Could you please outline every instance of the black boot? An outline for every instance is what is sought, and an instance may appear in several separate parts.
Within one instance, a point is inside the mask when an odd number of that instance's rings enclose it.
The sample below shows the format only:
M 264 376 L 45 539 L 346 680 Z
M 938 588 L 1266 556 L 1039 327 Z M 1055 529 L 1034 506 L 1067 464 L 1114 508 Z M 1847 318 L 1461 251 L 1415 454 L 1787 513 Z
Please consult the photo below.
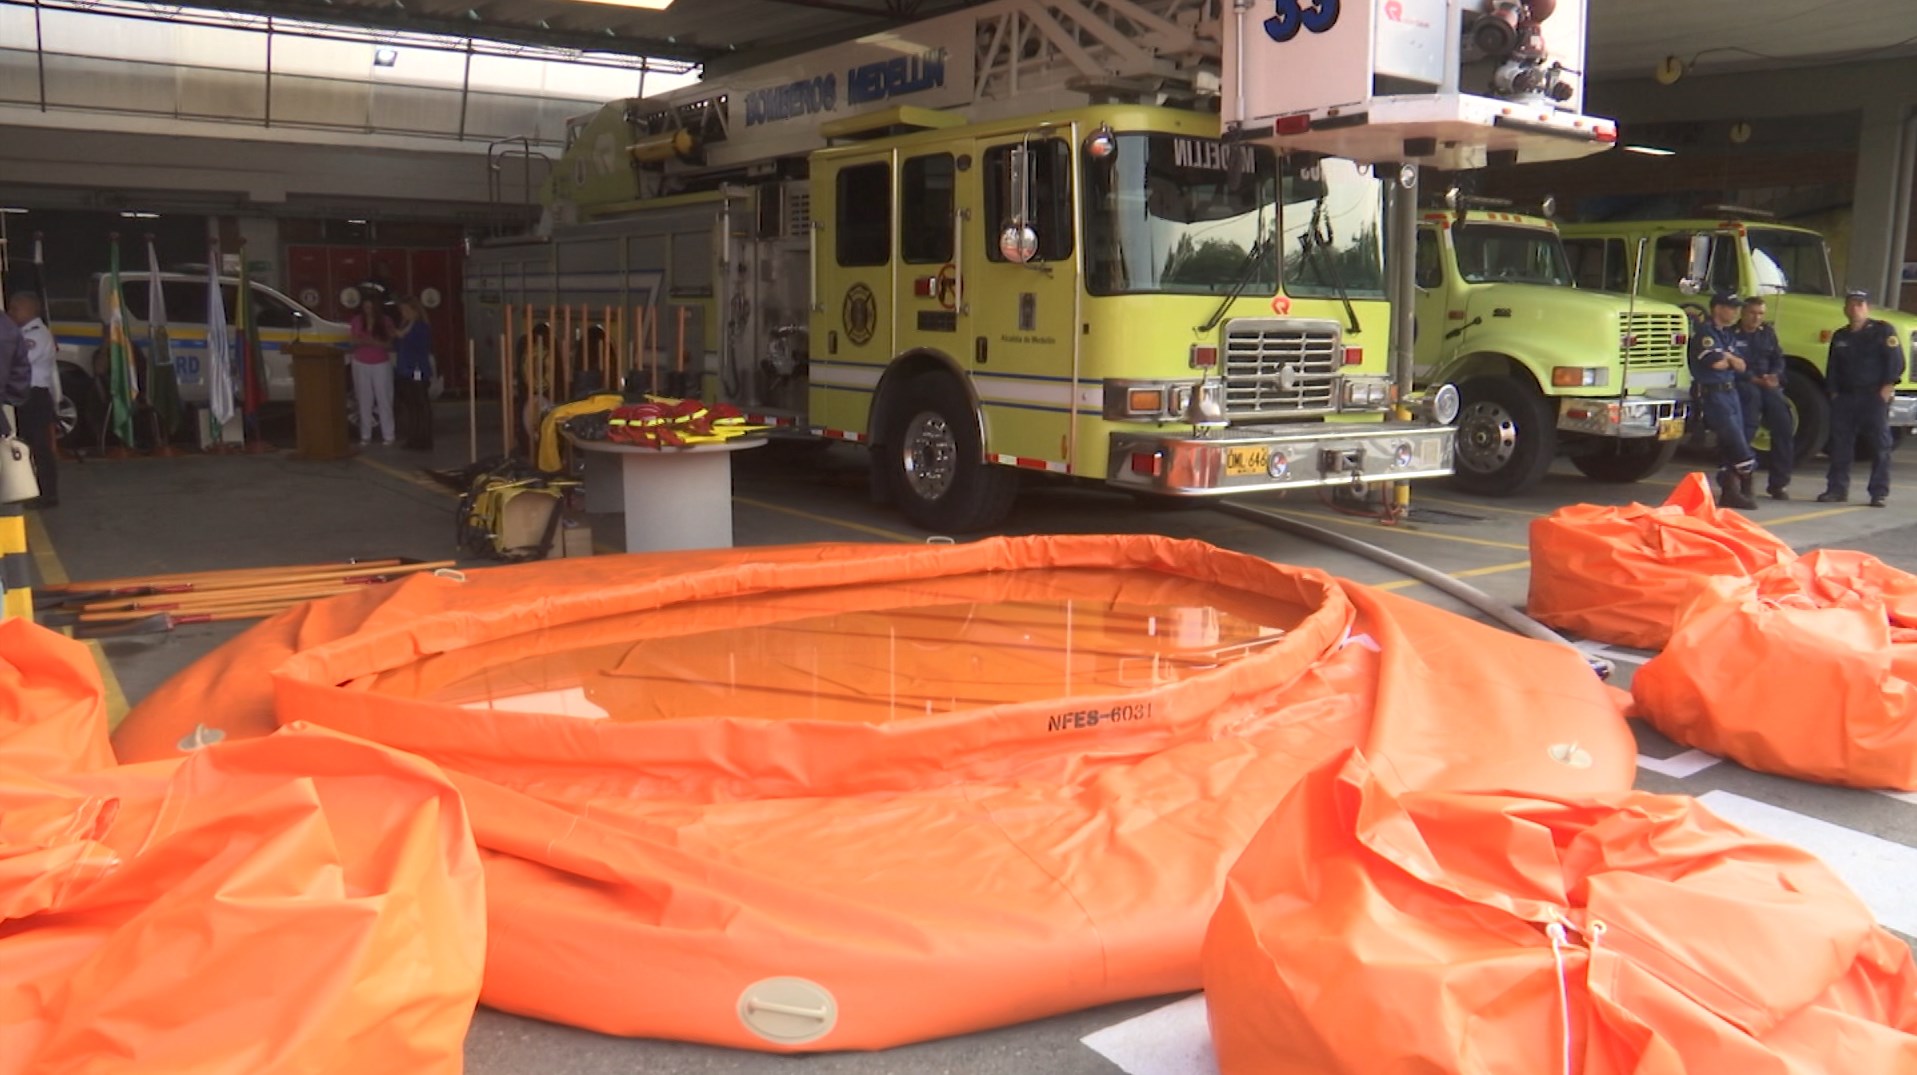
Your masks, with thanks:
M 1739 470 L 1738 475 L 1739 490 L 1743 499 L 1748 502 L 1751 509 L 1755 509 L 1758 505 L 1753 492 L 1754 470 Z
M 1746 493 L 1748 477 L 1731 468 L 1720 470 L 1719 477 L 1720 504 L 1724 507 L 1743 510 L 1755 509 L 1756 503 Z

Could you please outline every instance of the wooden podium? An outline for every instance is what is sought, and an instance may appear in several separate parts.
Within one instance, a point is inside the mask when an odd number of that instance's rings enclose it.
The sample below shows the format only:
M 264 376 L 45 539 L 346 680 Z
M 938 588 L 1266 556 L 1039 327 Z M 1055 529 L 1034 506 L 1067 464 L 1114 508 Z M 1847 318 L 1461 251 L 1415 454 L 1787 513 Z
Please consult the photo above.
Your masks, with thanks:
M 351 456 L 346 419 L 346 372 L 344 350 L 336 346 L 294 342 L 286 347 L 292 366 L 296 428 L 296 444 L 294 458 L 319 461 L 343 459 Z

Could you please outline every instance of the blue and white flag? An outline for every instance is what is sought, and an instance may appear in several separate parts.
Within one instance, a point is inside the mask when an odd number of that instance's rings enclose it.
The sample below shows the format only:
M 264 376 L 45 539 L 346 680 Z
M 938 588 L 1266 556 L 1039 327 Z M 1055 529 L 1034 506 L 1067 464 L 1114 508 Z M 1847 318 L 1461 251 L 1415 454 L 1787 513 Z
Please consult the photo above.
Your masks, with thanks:
M 236 412 L 232 374 L 232 343 L 224 304 L 219 272 L 221 259 L 218 243 L 213 243 L 209 256 L 206 318 L 208 349 L 205 366 L 209 410 L 217 426 L 223 428 Z

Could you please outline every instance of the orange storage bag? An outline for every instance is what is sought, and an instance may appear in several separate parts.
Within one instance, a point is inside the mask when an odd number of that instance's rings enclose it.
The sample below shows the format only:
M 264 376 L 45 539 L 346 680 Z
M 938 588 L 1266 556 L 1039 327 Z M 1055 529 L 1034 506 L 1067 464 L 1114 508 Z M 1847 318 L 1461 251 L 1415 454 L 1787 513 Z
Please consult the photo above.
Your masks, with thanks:
M 458 796 L 431 765 L 380 747 L 303 726 L 264 739 L 211 746 L 182 759 L 108 769 L 101 687 L 83 646 L 22 620 L 0 622 L 0 1032 L 0 1074 L 45 1075 L 139 1071 L 204 1075 L 457 1073 L 484 953 L 483 876 Z
M 1917 973 L 1905 943 L 1875 925 L 1869 910 L 1815 857 L 1726 823 L 1689 798 L 1636 793 L 1558 798 L 1471 792 L 1410 791 L 1356 754 L 1307 776 L 1254 838 L 1233 870 L 1204 946 L 1204 986 L 1221 1075 L 1525 1072 L 1556 1075 L 1813 1075 L 1917 1072 Z
M 1632 504 L 1619 507 L 1583 504 L 1567 506 L 1532 522 L 1529 536 L 1531 567 L 1527 610 L 1534 619 L 1584 638 L 1643 649 L 1658 649 L 1669 638 L 1677 611 L 1698 578 L 1708 576 L 1743 576 L 1796 558 L 1788 545 L 1739 514 L 1718 508 L 1703 473 L 1688 474 L 1660 507 Z
M 484 1002 L 511 1011 L 606 1031 L 779 1051 L 879 1048 L 1197 986 L 1199 944 L 1231 861 L 1293 783 L 1316 762 L 1358 743 L 1422 786 L 1626 789 L 1636 756 L 1618 701 L 1574 651 L 1512 636 L 1412 601 L 1200 544 L 1145 536 L 995 539 L 951 547 L 818 546 L 552 561 L 384 586 L 382 603 L 326 603 L 263 625 L 214 656 L 245 704 L 214 709 L 169 685 L 131 715 L 120 745 L 169 751 L 200 722 L 229 735 L 255 734 L 277 721 L 313 721 L 439 762 L 462 791 L 486 858 L 490 928 Z
M 1631 684 L 1637 712 L 1673 740 L 1732 759 L 1748 768 L 1820 782 L 1870 788 L 1917 790 L 1917 578 L 1861 553 L 1820 550 L 1747 579 L 1714 579 L 1699 587 L 1665 650 L 1641 668 Z

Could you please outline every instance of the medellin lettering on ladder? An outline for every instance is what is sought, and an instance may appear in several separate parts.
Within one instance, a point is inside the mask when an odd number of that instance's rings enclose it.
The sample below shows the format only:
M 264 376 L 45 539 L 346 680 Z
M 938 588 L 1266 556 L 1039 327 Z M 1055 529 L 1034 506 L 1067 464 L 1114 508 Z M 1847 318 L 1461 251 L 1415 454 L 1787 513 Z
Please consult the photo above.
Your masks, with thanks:
M 944 87 L 946 72 L 946 49 L 938 48 L 917 53 L 850 67 L 845 75 L 845 97 L 847 105 L 862 105 Z M 747 127 L 838 111 L 838 75 L 827 74 L 746 93 L 746 123 Z

